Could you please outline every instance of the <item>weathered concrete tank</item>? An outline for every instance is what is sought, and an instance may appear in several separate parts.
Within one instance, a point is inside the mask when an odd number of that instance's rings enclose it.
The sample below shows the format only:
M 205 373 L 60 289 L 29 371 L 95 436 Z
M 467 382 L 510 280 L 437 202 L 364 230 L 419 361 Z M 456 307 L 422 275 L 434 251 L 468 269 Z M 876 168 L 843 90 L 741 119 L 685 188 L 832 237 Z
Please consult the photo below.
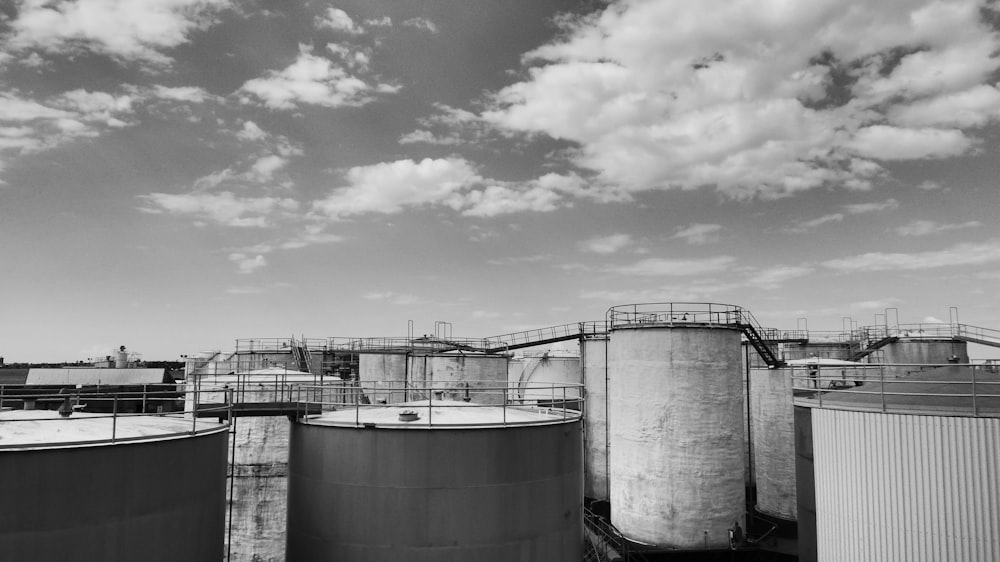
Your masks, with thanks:
M 513 397 L 520 401 L 535 402 L 539 400 L 548 400 L 552 398 L 551 387 L 556 386 L 567 388 L 566 401 L 572 401 L 583 397 L 577 388 L 565 387 L 566 384 L 575 385 L 583 384 L 583 377 L 580 356 L 562 355 L 551 352 L 540 353 L 510 359 L 508 365 L 508 381 L 511 385 Z
M 771 369 L 753 369 L 750 374 L 751 380 L 750 390 L 751 430 L 753 445 L 753 466 L 755 477 L 757 497 L 756 509 L 762 514 L 793 522 L 796 518 L 793 399 L 793 386 L 792 369 L 786 367 Z
M 608 336 L 588 336 L 581 343 L 581 359 L 583 370 L 585 393 L 585 433 L 585 495 L 589 498 L 600 500 L 607 500 L 609 496 L 608 492 L 607 437 L 608 432 L 607 397 L 607 352 Z
M 613 308 L 608 357 L 609 485 L 612 523 L 632 541 L 665 547 L 691 550 L 729 547 L 729 531 L 736 523 L 745 528 L 743 388 L 740 373 L 740 330 L 737 323 L 741 309 L 727 305 L 705 305 L 704 315 L 694 305 L 672 306 L 666 304 L 662 314 L 644 305 L 642 311 L 631 313 L 635 306 Z

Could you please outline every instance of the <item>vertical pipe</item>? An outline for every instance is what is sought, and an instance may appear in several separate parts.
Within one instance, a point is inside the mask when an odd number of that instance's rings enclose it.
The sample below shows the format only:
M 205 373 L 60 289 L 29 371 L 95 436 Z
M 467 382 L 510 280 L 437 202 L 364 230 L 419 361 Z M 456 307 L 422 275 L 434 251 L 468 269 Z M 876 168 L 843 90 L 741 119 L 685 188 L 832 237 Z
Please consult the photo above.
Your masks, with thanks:
M 750 402 L 751 398 L 751 386 L 750 375 L 751 371 L 750 364 L 750 344 L 743 345 L 745 358 L 746 386 L 747 414 L 747 434 L 746 438 L 748 446 L 747 462 L 748 464 L 748 473 L 751 479 L 751 483 L 755 482 L 753 458 L 753 450 L 752 429 L 751 414 L 752 406 Z
M 112 428 L 112 433 L 111 442 L 114 443 L 116 439 L 116 427 L 118 408 L 118 398 L 117 393 L 113 399 L 113 405 Z
M 227 562 L 231 560 L 232 531 L 233 523 L 233 506 L 234 498 L 235 466 L 236 430 L 236 420 L 232 417 L 231 410 L 232 401 L 230 398 L 230 415 L 229 419 L 231 427 L 229 434 L 231 441 L 229 480 L 228 524 L 227 535 L 227 549 L 226 558 Z

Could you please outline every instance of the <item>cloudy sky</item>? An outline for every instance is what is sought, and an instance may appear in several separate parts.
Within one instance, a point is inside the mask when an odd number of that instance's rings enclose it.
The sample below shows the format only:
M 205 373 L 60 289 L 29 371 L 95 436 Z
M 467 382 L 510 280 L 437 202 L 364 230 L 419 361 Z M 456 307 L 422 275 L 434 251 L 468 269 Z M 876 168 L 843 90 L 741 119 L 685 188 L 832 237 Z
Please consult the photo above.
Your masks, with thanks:
M 454 336 L 483 337 L 524 329 L 603 318 L 609 306 L 636 302 L 701 301 L 742 305 L 769 327 L 840 330 L 847 316 L 862 326 L 894 307 L 901 322 L 946 321 L 953 306 L 964 323 L 1000 329 L 1000 191 L 997 186 L 1000 133 L 1000 6 L 996 2 L 901 0 L 731 1 L 410 0 L 280 1 L 254 0 L 15 0 L 0 6 L 0 353 L 9 361 L 78 360 L 124 345 L 150 359 L 168 359 L 254 337 L 404 336 L 411 319 L 418 334 L 433 332 L 436 320 L 450 322 Z

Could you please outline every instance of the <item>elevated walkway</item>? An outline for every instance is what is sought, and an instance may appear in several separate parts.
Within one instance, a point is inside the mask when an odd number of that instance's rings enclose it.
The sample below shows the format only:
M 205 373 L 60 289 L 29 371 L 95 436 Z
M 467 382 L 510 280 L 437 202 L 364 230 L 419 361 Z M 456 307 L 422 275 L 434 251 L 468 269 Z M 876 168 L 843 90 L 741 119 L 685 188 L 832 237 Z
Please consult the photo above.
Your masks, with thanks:
M 581 338 L 591 336 L 607 334 L 608 329 L 606 321 L 591 321 L 566 324 L 512 333 L 484 339 L 484 353 L 497 353 Z

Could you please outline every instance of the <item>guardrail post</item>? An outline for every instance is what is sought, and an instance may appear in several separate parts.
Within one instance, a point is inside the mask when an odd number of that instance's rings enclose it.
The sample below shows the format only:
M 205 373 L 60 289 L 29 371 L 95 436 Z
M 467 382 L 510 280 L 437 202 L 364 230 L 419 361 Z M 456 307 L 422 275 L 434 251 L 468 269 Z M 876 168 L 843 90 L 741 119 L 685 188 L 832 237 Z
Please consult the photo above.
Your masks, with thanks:
M 111 442 L 114 443 L 116 439 L 116 426 L 118 407 L 118 398 L 117 393 L 113 399 L 113 405 L 112 428 L 112 433 Z
M 972 407 L 973 417 L 978 416 L 977 407 L 976 377 L 976 370 L 975 366 L 970 364 L 969 368 L 971 372 L 972 396 Z
M 884 413 L 886 412 L 885 389 L 885 371 L 884 367 L 881 363 L 879 366 L 880 378 L 880 393 L 882 412 Z

